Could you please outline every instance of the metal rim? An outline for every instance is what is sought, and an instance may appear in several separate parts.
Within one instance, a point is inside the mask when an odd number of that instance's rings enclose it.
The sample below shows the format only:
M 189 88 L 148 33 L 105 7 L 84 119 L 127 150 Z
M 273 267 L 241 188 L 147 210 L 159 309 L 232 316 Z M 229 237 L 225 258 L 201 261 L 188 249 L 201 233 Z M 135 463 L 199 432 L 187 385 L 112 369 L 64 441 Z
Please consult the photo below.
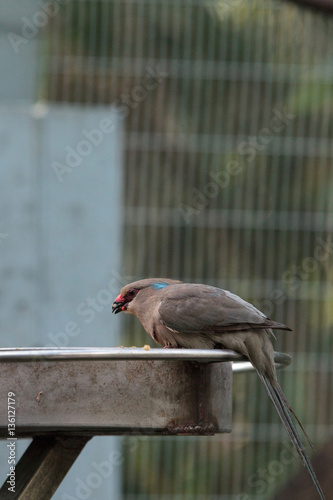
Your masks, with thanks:
M 0 362 L 37 361 L 96 360 L 174 360 L 206 362 L 233 362 L 233 371 L 237 373 L 255 370 L 247 359 L 234 351 L 223 350 L 171 349 L 150 348 L 100 347 L 33 347 L 31 348 L 0 348 Z M 291 356 L 287 354 L 279 352 L 274 352 L 274 360 L 278 367 L 287 366 L 292 362 Z

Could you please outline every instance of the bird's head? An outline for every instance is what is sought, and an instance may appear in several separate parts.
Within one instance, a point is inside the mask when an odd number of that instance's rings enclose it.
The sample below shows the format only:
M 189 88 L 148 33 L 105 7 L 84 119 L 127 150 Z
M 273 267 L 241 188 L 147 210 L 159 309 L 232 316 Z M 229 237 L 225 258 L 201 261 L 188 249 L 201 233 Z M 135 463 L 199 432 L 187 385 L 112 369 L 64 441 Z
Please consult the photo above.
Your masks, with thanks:
M 150 289 L 152 291 L 156 291 L 164 289 L 167 285 L 179 284 L 183 282 L 175 280 L 160 278 L 148 278 L 150 279 L 145 279 L 134 282 L 127 285 L 122 288 L 119 295 L 116 298 L 112 305 L 112 312 L 116 314 L 122 311 L 125 312 L 131 312 L 132 304 L 138 296 L 142 290 Z

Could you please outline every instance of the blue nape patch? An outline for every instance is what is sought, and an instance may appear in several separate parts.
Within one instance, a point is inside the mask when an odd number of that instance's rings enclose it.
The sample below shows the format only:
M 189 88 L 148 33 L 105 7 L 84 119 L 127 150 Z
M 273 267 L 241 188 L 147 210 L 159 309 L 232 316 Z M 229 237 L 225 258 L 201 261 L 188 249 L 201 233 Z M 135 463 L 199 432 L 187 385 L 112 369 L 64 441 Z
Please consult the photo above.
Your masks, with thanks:
M 164 288 L 169 285 L 166 283 L 160 282 L 156 282 L 156 283 L 152 285 L 152 288 L 156 290 L 159 290 Z

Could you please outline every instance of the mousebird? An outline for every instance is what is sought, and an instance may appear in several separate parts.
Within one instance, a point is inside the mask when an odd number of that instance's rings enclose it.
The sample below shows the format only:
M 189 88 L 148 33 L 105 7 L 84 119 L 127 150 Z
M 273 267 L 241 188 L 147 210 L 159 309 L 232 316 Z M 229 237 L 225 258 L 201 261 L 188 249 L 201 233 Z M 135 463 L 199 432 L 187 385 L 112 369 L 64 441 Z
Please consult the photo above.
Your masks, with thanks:
M 208 285 L 184 283 L 180 281 L 160 278 L 138 280 L 123 287 L 112 306 L 112 311 L 116 314 L 122 311 L 135 315 L 149 335 L 159 344 L 165 348 L 180 348 L 207 349 L 222 348 L 232 350 L 245 356 L 251 363 L 257 372 L 292 442 L 308 471 L 321 499 L 325 498 L 307 453 L 304 447 L 291 415 L 295 417 L 310 445 L 313 446 L 301 423 L 290 406 L 277 380 L 273 346 L 269 336 L 274 336 L 272 329 L 292 330 L 285 325 L 271 320 L 252 305 L 231 292 Z

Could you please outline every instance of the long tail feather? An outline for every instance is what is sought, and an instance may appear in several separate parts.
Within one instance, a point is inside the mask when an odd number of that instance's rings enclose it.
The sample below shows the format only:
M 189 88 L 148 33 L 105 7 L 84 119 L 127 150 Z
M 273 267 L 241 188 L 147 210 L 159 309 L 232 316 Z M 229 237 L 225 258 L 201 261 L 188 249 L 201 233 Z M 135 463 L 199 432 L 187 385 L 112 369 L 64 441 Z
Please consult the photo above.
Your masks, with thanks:
M 313 449 L 314 447 L 314 446 L 310 438 L 304 428 L 302 424 L 287 400 L 285 395 L 282 390 L 281 386 L 277 383 L 275 388 L 278 392 L 280 397 L 294 417 L 297 421 L 305 436 L 309 444 Z
M 307 453 L 304 447 L 291 416 L 289 412 L 293 414 L 300 425 L 306 437 L 311 445 L 313 446 L 302 425 L 287 401 L 285 396 L 276 379 L 273 385 L 267 376 L 261 373 L 257 370 L 259 376 L 263 383 L 272 402 L 293 444 L 309 473 L 321 499 L 322 500 L 326 500 Z

